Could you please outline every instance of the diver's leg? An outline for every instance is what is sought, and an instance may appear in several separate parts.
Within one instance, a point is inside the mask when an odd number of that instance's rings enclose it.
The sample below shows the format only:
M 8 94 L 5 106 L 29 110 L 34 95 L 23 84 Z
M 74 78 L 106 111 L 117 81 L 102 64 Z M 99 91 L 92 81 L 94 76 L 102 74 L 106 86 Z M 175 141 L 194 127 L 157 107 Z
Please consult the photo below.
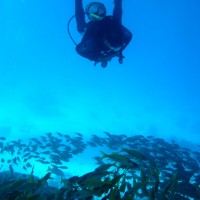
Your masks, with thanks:
M 75 0 L 75 12 L 77 25 L 77 29 L 79 33 L 83 33 L 85 29 L 86 24 L 85 19 L 85 15 L 83 7 L 82 0 Z
M 114 0 L 114 6 L 113 15 L 121 24 L 122 18 L 122 0 Z

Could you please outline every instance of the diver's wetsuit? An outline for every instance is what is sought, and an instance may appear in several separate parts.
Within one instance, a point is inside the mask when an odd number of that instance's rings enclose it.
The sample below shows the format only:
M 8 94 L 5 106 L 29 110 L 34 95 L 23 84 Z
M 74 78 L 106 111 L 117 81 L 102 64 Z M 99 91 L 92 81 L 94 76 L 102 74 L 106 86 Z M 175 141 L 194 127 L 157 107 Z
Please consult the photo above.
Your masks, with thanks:
M 106 67 L 107 61 L 111 60 L 115 56 L 119 57 L 119 61 L 121 64 L 123 57 L 122 52 L 131 40 L 132 36 L 131 32 L 121 24 L 122 12 L 122 0 L 114 0 L 115 4 L 113 12 L 113 16 L 107 16 L 100 20 L 92 21 L 85 23 L 85 14 L 83 9 L 82 0 L 75 0 L 75 10 L 77 25 L 77 30 L 81 33 L 85 33 L 81 41 L 76 48 L 77 53 L 86 58 L 93 61 L 97 62 L 101 62 L 102 67 Z M 114 50 L 105 44 L 107 40 L 108 42 L 111 37 L 113 42 L 116 35 L 116 42 L 118 46 L 117 50 Z

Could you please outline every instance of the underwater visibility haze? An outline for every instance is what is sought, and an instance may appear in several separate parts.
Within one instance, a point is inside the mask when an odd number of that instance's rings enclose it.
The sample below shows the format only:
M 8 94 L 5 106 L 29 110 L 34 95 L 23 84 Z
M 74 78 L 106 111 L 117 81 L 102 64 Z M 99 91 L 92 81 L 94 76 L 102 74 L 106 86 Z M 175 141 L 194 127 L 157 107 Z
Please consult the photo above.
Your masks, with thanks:
M 75 50 L 75 46 L 68 34 L 68 21 L 74 14 L 74 1 L 20 0 L 0 0 L 0 175 L 0 198 L 5 199 L 108 199 L 200 199 L 200 47 L 200 4 L 199 0 L 153 1 L 123 0 L 123 13 L 122 22 L 133 34 L 132 40 L 124 51 L 125 58 L 123 64 L 119 64 L 117 58 L 113 58 L 105 69 L 78 55 Z M 73 18 L 69 26 L 70 33 L 75 41 L 78 42 L 82 39 L 76 29 L 76 22 Z M 114 5 L 113 1 L 99 0 L 107 7 L 107 14 L 111 16 Z M 84 7 L 91 1 L 83 0 Z

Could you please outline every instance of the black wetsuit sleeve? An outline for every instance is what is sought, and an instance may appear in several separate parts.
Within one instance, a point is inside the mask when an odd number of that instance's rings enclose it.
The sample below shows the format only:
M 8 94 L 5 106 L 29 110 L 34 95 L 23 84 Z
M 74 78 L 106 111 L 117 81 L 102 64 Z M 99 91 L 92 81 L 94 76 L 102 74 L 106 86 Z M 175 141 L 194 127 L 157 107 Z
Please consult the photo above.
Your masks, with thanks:
M 77 29 L 79 33 L 83 33 L 85 30 L 86 24 L 85 19 L 85 15 L 83 7 L 82 0 L 75 0 L 75 13 L 77 25 Z
M 113 17 L 115 17 L 120 24 L 122 23 L 122 11 L 123 13 L 122 8 L 122 0 L 114 0 L 114 4 Z

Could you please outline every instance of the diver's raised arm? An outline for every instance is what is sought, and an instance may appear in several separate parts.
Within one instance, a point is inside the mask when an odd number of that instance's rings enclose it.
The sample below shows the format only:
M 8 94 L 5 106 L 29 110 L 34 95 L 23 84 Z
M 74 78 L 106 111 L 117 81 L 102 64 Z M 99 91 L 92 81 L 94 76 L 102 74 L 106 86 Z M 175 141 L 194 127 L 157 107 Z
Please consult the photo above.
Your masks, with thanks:
M 122 21 L 122 0 L 114 0 L 114 6 L 113 15 L 120 23 L 121 25 Z
M 77 29 L 79 33 L 83 33 L 85 30 L 86 24 L 85 19 L 85 15 L 83 7 L 82 0 L 75 0 L 75 13 L 77 25 Z

